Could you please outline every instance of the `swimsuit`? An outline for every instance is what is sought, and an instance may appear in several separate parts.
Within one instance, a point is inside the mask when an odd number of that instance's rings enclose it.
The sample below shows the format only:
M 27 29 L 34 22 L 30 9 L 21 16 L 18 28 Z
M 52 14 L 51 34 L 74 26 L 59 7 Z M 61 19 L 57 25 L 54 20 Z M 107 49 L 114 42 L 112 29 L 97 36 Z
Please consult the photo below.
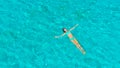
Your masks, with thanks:
M 74 40 L 76 38 L 72 37 L 71 36 L 70 40 Z M 67 31 L 69 32 L 66 32 L 67 35 L 71 34 L 71 32 Z

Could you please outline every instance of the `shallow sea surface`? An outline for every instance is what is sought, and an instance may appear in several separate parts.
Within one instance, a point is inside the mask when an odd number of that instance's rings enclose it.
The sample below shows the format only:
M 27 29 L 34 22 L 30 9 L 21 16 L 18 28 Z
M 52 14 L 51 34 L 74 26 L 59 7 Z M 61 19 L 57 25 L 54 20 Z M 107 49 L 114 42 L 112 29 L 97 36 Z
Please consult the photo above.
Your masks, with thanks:
M 120 68 L 120 0 L 0 0 L 0 68 Z M 61 38 L 55 39 L 54 36 L 63 34 L 62 29 L 63 27 L 69 29 L 78 23 L 80 25 L 77 27 L 72 31 L 71 31 L 73 35 L 74 35 L 85 50 L 87 55 L 83 55 L 69 39 L 65 34 L 65 36 Z

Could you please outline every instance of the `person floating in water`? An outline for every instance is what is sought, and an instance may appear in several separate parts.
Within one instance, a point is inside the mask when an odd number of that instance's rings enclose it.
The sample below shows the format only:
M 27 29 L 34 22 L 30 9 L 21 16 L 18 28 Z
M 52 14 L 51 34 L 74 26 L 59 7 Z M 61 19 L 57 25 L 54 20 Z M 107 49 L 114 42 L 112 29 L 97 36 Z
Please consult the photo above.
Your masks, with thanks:
M 78 42 L 75 37 L 74 37 L 70 31 L 74 30 L 78 25 L 77 23 L 76 25 L 69 30 L 68 30 L 65 28 L 63 28 L 63 32 L 65 32 L 63 34 L 59 36 L 55 36 L 55 38 L 57 38 L 61 37 L 65 35 L 67 35 L 73 44 L 75 44 L 78 49 L 83 53 L 81 54 L 85 54 L 86 53 L 84 49 L 82 47 Z

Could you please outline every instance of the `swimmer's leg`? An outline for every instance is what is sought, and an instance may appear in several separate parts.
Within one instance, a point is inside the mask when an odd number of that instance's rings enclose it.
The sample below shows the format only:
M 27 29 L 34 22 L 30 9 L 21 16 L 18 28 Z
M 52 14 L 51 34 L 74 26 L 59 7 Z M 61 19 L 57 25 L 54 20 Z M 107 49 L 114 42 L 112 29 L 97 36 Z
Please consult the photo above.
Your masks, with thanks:
M 86 53 L 84 49 L 82 47 L 78 42 L 76 39 L 75 40 L 71 40 L 76 46 L 82 53 L 83 54 L 85 54 Z

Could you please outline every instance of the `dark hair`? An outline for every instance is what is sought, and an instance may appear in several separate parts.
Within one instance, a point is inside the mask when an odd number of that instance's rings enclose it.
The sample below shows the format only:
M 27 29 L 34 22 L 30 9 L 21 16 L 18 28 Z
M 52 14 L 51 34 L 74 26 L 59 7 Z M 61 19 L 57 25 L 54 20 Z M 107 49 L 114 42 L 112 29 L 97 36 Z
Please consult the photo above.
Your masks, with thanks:
M 63 30 L 64 34 L 65 33 L 67 32 L 64 30 L 65 29 L 67 28 L 63 28 Z

